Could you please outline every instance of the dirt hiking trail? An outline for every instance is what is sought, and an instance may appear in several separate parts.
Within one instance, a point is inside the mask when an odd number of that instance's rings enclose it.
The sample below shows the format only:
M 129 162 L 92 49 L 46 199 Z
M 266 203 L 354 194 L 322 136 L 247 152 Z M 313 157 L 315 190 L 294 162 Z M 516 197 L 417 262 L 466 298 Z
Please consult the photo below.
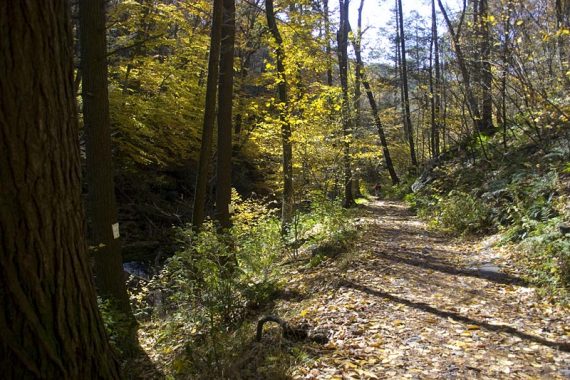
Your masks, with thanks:
M 277 311 L 293 320 L 308 320 L 313 326 L 329 331 L 331 339 L 327 345 L 306 344 L 311 360 L 299 360 L 292 370 L 293 378 L 312 379 L 506 379 L 570 379 L 570 310 L 540 300 L 533 288 L 514 276 L 508 265 L 482 241 L 466 242 L 431 231 L 400 202 L 376 201 L 367 205 L 362 221 L 366 230 L 354 249 L 355 253 L 332 264 L 327 262 L 315 268 L 291 273 L 290 291 L 304 295 L 303 300 L 295 299 L 280 302 Z

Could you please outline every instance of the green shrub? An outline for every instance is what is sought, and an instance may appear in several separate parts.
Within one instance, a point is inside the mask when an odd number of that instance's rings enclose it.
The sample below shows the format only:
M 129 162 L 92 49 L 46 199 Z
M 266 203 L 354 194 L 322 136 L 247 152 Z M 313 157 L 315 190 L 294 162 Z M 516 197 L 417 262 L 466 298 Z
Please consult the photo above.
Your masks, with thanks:
M 273 298 L 279 289 L 282 279 L 279 263 L 287 249 L 286 243 L 298 241 L 308 245 L 324 246 L 354 239 L 355 227 L 349 220 L 352 211 L 343 209 L 339 202 L 318 198 L 312 202 L 310 212 L 296 214 L 294 226 L 282 237 L 280 220 L 262 204 L 252 200 L 242 200 L 234 192 L 232 202 L 234 226 L 222 235 L 212 221 L 206 222 L 200 231 L 194 231 L 190 226 L 177 230 L 181 248 L 167 263 L 163 270 L 146 288 L 148 294 L 160 294 L 158 305 L 155 307 L 152 322 L 157 337 L 154 349 L 170 361 L 165 364 L 167 372 L 175 372 L 175 376 L 190 377 L 208 372 L 214 378 L 227 378 L 228 369 L 237 354 L 245 345 L 238 337 L 247 326 L 241 324 L 252 309 L 265 305 Z M 313 266 L 326 256 L 317 255 L 312 261 Z
M 425 219 L 429 219 L 435 216 L 438 209 L 438 205 L 442 197 L 434 194 L 429 195 L 420 193 L 410 193 L 405 196 L 404 200 L 408 205 L 420 218 Z
M 445 229 L 463 234 L 471 234 L 487 232 L 494 227 L 490 218 L 490 210 L 478 199 L 468 193 L 454 190 L 450 192 L 446 198 L 439 202 L 436 213 L 436 223 Z
M 504 208 L 504 213 L 509 224 L 511 226 L 506 235 L 507 239 L 514 241 L 519 241 L 523 239 L 541 223 L 549 220 L 558 214 L 554 206 L 553 197 L 556 192 L 558 180 L 558 175 L 554 170 L 544 175 L 540 175 L 533 173 L 521 172 L 515 174 L 507 188 L 511 201 L 506 204 Z
M 199 316 L 203 311 L 205 320 L 230 323 L 238 321 L 247 303 L 258 303 L 267 298 L 267 292 L 275 286 L 278 266 L 274 264 L 284 250 L 280 232 L 280 223 L 263 204 L 251 200 L 243 201 L 234 193 L 232 204 L 234 209 L 234 225 L 227 233 L 220 233 L 214 223 L 209 221 L 204 224 L 200 231 L 196 232 L 189 226 L 178 231 L 179 239 L 183 248 L 169 260 L 160 277 L 160 287 L 169 294 L 164 301 L 163 308 L 178 310 L 182 306 L 192 309 L 192 315 Z
M 277 263 L 285 249 L 281 237 L 279 220 L 262 203 L 252 200 L 243 201 L 234 192 L 232 200 L 234 226 L 222 234 L 213 221 L 207 221 L 198 232 L 190 226 L 176 230 L 181 249 L 169 259 L 160 274 L 154 278 L 147 287 L 147 298 L 155 298 L 152 323 L 155 329 L 156 342 L 155 350 L 169 360 L 168 370 L 182 376 L 204 373 L 212 373 L 214 378 L 222 376 L 237 343 L 232 340 L 232 332 L 236 332 L 250 309 L 267 303 L 279 289 L 279 267 Z
M 299 212 L 295 214 L 292 225 L 284 238 L 289 246 L 294 247 L 294 255 L 298 254 L 298 248 L 303 244 L 313 245 L 348 238 L 344 235 L 349 231 L 355 229 L 354 225 L 349 221 L 353 212 L 342 207 L 340 200 L 329 200 L 321 196 L 315 196 L 311 202 L 311 211 L 304 213 Z
M 522 260 L 526 267 L 532 281 L 549 287 L 570 290 L 570 239 L 559 231 L 559 224 L 562 218 L 554 218 L 546 222 L 537 224 L 534 229 L 518 246 L 524 255 Z
M 412 193 L 411 185 L 415 182 L 416 178 L 417 177 L 410 176 L 402 178 L 399 184 L 391 186 L 387 186 L 383 192 L 386 199 L 400 200 L 404 199 L 405 196 Z

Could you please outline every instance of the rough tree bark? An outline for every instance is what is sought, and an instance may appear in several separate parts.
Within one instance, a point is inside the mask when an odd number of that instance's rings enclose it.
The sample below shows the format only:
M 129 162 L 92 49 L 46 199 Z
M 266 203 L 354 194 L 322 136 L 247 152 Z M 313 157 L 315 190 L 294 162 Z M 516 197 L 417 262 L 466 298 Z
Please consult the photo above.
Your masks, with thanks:
M 285 72 L 283 42 L 275 18 L 273 0 L 266 0 L 266 16 L 269 29 L 276 44 L 275 56 L 276 60 L 278 79 L 279 114 L 281 126 L 282 150 L 283 187 L 282 202 L 282 230 L 286 231 L 292 220 L 293 214 L 293 174 L 292 155 L 291 128 L 287 116 L 287 112 L 289 105 L 287 90 L 287 80 Z
M 235 35 L 235 0 L 223 0 L 223 10 L 221 34 L 220 66 L 219 79 L 218 110 L 218 141 L 216 195 L 216 218 L 222 229 L 230 228 L 232 224 L 230 216 L 231 192 L 232 152 L 232 129 L 233 87 L 233 70 Z
M 211 33 L 205 103 L 201 146 L 199 158 L 199 164 L 197 176 L 193 209 L 193 216 L 192 223 L 194 227 L 199 228 L 202 224 L 204 220 L 206 199 L 208 184 L 213 137 L 216 109 L 216 101 L 219 71 L 221 32 L 223 5 L 222 0 L 214 0 L 213 4 Z
M 344 185 L 343 207 L 351 207 L 355 204 L 352 189 L 352 177 L 350 153 L 350 141 L 352 132 L 350 112 L 350 102 L 348 92 L 348 54 L 347 49 L 348 45 L 349 19 L 348 15 L 349 5 L 349 0 L 339 0 L 340 8 L 340 22 L 339 29 L 337 33 L 339 70 L 342 93 L 342 121 L 343 143 Z
M 95 292 L 86 250 L 80 181 L 80 157 L 72 59 L 73 49 L 69 19 L 69 4 L 64 1 L 0 2 L 0 34 L 3 42 L 0 46 L 0 191 L 0 301 L 0 366 L 3 378 L 18 379 L 46 378 L 53 379 L 119 379 L 119 369 L 108 343 L 103 323 L 98 312 Z

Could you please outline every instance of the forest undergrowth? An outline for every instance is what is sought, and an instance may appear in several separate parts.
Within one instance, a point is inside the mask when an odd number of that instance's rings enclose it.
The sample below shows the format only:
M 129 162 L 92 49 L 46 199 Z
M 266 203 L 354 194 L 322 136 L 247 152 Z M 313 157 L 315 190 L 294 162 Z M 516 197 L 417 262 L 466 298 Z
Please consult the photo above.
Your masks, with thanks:
M 142 326 L 140 338 L 149 355 L 167 378 L 242 379 L 335 379 L 430 378 L 565 378 L 570 372 L 570 321 L 567 307 L 551 303 L 523 278 L 518 277 L 517 265 L 504 259 L 504 250 L 493 248 L 494 239 L 455 238 L 448 233 L 437 231 L 414 216 L 407 206 L 399 202 L 371 200 L 353 214 L 349 235 L 356 237 L 349 246 L 328 257 L 315 261 L 313 242 L 300 249 L 296 256 L 291 253 L 283 260 L 271 261 L 273 271 L 254 293 L 265 298 L 252 299 L 239 290 L 247 284 L 253 287 L 252 272 L 244 266 L 234 285 L 219 280 L 199 285 L 196 278 L 186 278 L 183 283 L 195 285 L 166 297 L 162 308 L 173 308 L 167 314 L 157 309 Z M 255 326 L 261 315 L 277 315 L 292 325 L 301 326 L 328 336 L 328 343 L 320 343 L 284 337 L 278 325 L 268 325 L 260 342 L 255 340 Z M 181 252 L 182 258 L 173 258 L 158 281 L 170 281 L 170 290 L 182 262 L 193 265 L 188 252 Z M 231 303 L 232 314 L 228 315 L 218 306 Z M 311 228 L 307 223 L 305 231 L 315 230 L 316 222 Z
M 358 236 L 357 226 L 353 221 L 356 211 L 342 208 L 339 202 L 316 197 L 312 200 L 303 202 L 286 234 L 282 234 L 281 224 L 275 212 L 262 202 L 250 199 L 243 201 L 235 191 L 233 197 L 233 228 L 221 234 L 214 222 L 209 221 L 198 231 L 189 226 L 176 229 L 180 250 L 166 262 L 161 271 L 149 281 L 139 280 L 138 286 L 131 288 L 131 298 L 135 314 L 140 322 L 139 340 L 160 372 L 168 378 L 232 378 L 236 363 L 255 335 L 253 324 L 258 317 L 271 312 L 278 300 L 296 296 L 287 290 L 292 268 L 314 268 L 348 250 Z M 135 367 L 131 377 L 160 377 L 155 368 Z
M 407 206 L 399 201 L 379 201 L 372 197 L 357 199 L 357 209 L 346 209 L 338 202 L 319 195 L 298 203 L 292 223 L 284 233 L 276 210 L 261 200 L 243 199 L 234 191 L 232 201 L 233 227 L 224 233 L 210 220 L 198 231 L 189 226 L 175 228 L 178 249 L 156 276 L 131 289 L 131 300 L 140 325 L 139 338 L 154 367 L 137 366 L 132 377 L 282 379 L 421 377 L 533 378 L 537 377 L 562 378 L 570 373 L 568 302 L 570 275 L 570 250 L 568 244 L 570 159 L 569 137 L 563 133 L 542 144 L 535 144 L 522 134 L 506 150 L 498 137 L 490 137 L 468 144 L 430 164 L 420 177 L 408 177 L 398 186 L 384 188 L 379 195 L 387 199 L 405 199 Z M 324 334 L 329 341 L 325 344 L 284 337 L 281 326 L 269 324 L 261 343 L 255 340 L 256 322 L 265 315 L 277 316 L 292 325 Z M 489 364 L 489 352 L 496 360 Z

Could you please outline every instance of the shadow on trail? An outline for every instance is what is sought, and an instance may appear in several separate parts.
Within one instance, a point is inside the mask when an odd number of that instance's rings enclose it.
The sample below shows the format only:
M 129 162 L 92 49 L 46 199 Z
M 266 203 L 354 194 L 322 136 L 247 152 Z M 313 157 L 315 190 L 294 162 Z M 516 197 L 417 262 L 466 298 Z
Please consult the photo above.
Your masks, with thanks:
M 500 272 L 494 272 L 477 269 L 468 269 L 458 268 L 454 266 L 443 263 L 438 259 L 431 256 L 424 256 L 426 259 L 415 258 L 410 256 L 418 256 L 417 253 L 410 252 L 394 253 L 381 252 L 376 255 L 381 259 L 398 263 L 402 263 L 424 269 L 428 269 L 449 274 L 484 279 L 498 284 L 522 286 L 528 286 L 529 284 L 525 280 Z M 432 262 L 435 260 L 441 263 Z
M 372 241 L 389 248 L 384 250 L 376 250 L 376 258 L 387 261 L 404 264 L 427 270 L 431 270 L 453 275 L 483 279 L 497 284 L 521 286 L 529 286 L 528 282 L 520 278 L 502 272 L 498 268 L 494 270 L 488 267 L 471 268 L 459 267 L 451 263 L 445 258 L 459 255 L 458 253 L 432 248 L 442 243 L 449 241 L 449 236 L 433 231 L 427 231 L 421 224 L 399 223 L 401 221 L 409 221 L 414 214 L 409 209 L 388 201 L 382 201 L 381 206 L 374 205 L 366 207 L 370 211 L 382 217 L 395 225 L 382 224 L 375 230 Z M 420 246 L 425 245 L 423 249 L 411 250 L 409 244 Z
M 498 332 L 504 332 L 520 338 L 524 340 L 533 342 L 566 352 L 570 352 L 570 343 L 562 342 L 554 342 L 532 335 L 526 333 L 509 326 L 494 325 L 483 321 L 476 320 L 460 315 L 456 313 L 437 309 L 425 303 L 412 301 L 378 290 L 373 289 L 347 280 L 343 280 L 339 283 L 339 287 L 349 288 L 360 291 L 373 296 L 381 298 L 413 308 L 444 318 L 450 318 L 456 321 L 472 325 L 476 325 L 489 331 Z

